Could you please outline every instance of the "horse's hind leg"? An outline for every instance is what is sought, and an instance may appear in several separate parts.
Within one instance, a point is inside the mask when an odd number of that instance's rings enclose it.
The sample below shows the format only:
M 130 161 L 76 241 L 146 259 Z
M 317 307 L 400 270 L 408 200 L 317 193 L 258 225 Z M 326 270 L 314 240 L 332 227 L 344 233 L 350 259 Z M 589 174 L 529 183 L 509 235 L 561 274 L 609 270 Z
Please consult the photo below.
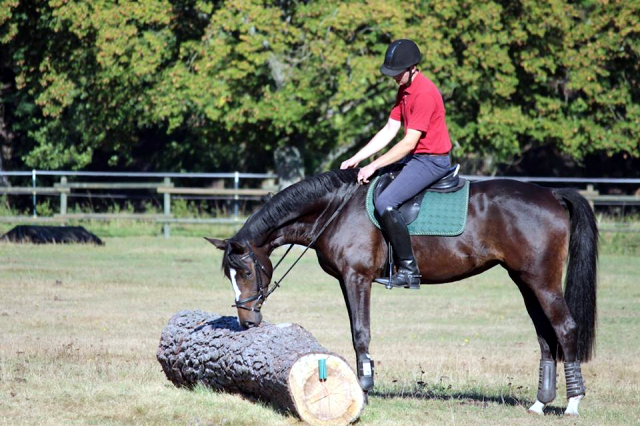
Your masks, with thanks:
M 526 308 L 533 322 L 536 331 L 541 352 L 537 397 L 536 402 L 528 409 L 532 413 L 543 414 L 544 407 L 555 399 L 556 395 L 556 379 L 557 361 L 556 356 L 558 348 L 558 343 L 554 330 L 541 307 L 535 295 L 528 286 L 520 279 L 519 274 L 509 272 L 511 277 L 517 285 L 523 297 Z
M 538 400 L 529 410 L 540 414 L 546 402 L 539 397 L 546 398 L 552 395 L 550 391 L 551 384 L 551 375 L 555 376 L 555 368 L 545 361 L 564 359 L 565 363 L 565 373 L 567 380 L 567 396 L 569 400 L 565 415 L 577 415 L 579 403 L 585 392 L 577 356 L 577 326 L 569 311 L 562 290 L 562 268 L 559 264 L 555 269 L 548 264 L 546 270 L 551 272 L 546 276 L 536 276 L 523 273 L 511 275 L 521 289 L 530 314 L 536 327 L 541 345 L 541 376 Z M 548 329 L 549 325 L 555 335 L 554 340 Z M 540 311 L 546 316 L 546 321 L 542 320 Z
M 534 288 L 533 290 L 537 297 L 543 310 L 552 324 L 562 352 L 557 354 L 564 359 L 564 366 L 566 382 L 566 387 L 568 403 L 565 411 L 565 415 L 578 415 L 578 408 L 580 401 L 585 396 L 585 389 L 580 367 L 580 363 L 577 357 L 577 350 L 578 340 L 577 325 L 570 313 L 562 291 L 562 287 L 560 279 L 557 286 L 541 287 Z

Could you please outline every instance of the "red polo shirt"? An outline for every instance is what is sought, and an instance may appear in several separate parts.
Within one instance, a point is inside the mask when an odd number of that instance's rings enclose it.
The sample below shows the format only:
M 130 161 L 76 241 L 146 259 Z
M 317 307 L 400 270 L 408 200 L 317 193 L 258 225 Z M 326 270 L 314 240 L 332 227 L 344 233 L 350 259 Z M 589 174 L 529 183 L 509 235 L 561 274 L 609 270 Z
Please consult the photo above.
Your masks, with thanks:
M 402 122 L 406 136 L 408 128 L 422 132 L 413 154 L 447 154 L 451 149 L 451 143 L 446 124 L 444 103 L 441 95 L 434 83 L 418 71 L 409 87 L 401 86 L 398 91 L 396 102 L 390 114 L 390 118 Z

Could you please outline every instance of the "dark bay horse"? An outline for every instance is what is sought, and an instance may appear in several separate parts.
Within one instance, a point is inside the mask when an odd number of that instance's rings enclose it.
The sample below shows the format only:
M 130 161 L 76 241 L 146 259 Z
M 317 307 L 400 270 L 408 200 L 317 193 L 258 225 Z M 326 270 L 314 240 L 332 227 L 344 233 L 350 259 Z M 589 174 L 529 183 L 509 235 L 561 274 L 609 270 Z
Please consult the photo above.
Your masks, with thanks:
M 578 414 L 578 405 L 585 392 L 579 363 L 590 359 L 595 341 L 596 306 L 596 277 L 598 232 L 594 215 L 586 200 L 573 189 L 552 189 L 513 180 L 497 179 L 471 183 L 467 224 L 463 234 L 454 237 L 414 236 L 412 242 L 424 284 L 445 283 L 464 279 L 499 265 L 506 269 L 520 291 L 537 333 L 541 354 L 537 400 L 529 410 L 538 413 L 556 397 L 556 361 L 563 361 L 566 376 L 568 404 L 565 414 Z M 374 387 L 372 361 L 368 352 L 370 340 L 370 300 L 372 280 L 382 274 L 388 254 L 383 234 L 370 222 L 365 209 L 366 186 L 358 187 L 356 183 L 357 169 L 329 172 L 308 178 L 279 192 L 248 220 L 235 236 L 227 240 L 209 239 L 217 248 L 224 250 L 223 270 L 233 285 L 239 321 L 245 327 L 257 326 L 262 320 L 260 309 L 267 295 L 273 270 L 269 257 L 275 248 L 287 244 L 312 245 L 322 269 L 339 281 L 348 309 L 360 383 L 365 393 Z M 568 261 L 564 295 L 561 277 Z M 318 236 L 327 222 L 328 227 Z

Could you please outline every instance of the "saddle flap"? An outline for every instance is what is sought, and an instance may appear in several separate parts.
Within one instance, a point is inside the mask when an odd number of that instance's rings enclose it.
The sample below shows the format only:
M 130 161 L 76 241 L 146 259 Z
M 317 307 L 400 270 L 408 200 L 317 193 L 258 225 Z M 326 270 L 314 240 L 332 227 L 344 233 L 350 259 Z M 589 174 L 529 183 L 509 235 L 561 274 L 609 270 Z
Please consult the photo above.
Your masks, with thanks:
M 419 194 L 402 204 L 398 209 L 402 215 L 407 225 L 413 222 L 417 218 L 425 191 L 421 191 Z M 397 176 L 392 171 L 383 175 L 379 178 L 373 194 L 374 203 L 377 198 Z

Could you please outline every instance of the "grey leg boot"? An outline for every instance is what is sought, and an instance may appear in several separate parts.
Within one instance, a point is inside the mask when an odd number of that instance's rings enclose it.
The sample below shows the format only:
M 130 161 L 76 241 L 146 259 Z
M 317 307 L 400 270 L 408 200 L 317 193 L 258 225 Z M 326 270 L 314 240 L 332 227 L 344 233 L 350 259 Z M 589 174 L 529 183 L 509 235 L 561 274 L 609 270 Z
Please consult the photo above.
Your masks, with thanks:
M 384 235 L 392 245 L 397 265 L 397 272 L 389 278 L 378 278 L 374 280 L 377 282 L 394 287 L 398 287 L 414 289 L 420 289 L 420 272 L 412 248 L 409 233 L 404 219 L 399 211 L 389 207 L 381 215 L 380 222 Z

